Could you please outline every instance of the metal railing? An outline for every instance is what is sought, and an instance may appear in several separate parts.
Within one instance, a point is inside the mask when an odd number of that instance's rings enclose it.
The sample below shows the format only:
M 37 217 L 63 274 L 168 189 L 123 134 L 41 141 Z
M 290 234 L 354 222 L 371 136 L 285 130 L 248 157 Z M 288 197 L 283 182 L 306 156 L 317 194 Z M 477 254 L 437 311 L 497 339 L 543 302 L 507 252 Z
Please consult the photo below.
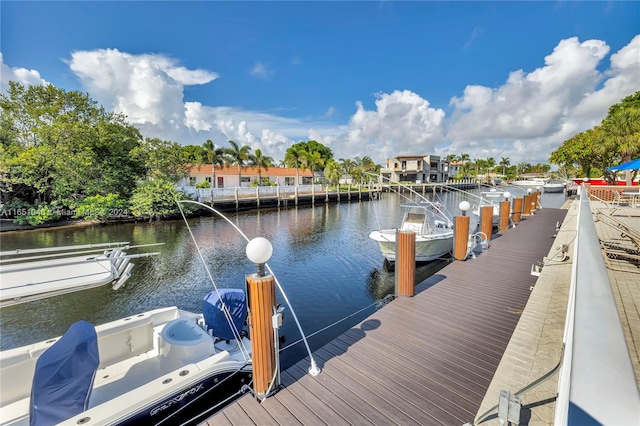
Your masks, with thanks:
M 565 348 L 558 385 L 554 425 L 587 425 L 591 424 L 622 425 L 640 425 L 640 394 L 606 267 L 603 259 L 595 226 L 586 190 L 583 186 L 579 205 L 576 242 L 574 248 L 574 260 L 564 336 Z

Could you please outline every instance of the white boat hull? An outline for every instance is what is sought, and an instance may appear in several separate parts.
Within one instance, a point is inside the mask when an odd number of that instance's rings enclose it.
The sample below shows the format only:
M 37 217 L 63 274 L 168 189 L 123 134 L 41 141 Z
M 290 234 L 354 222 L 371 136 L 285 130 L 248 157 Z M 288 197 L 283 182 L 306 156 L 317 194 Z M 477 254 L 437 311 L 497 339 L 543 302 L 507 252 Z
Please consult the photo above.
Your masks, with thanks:
M 452 229 L 448 229 L 443 232 L 425 235 L 426 234 L 416 234 L 415 247 L 415 261 L 420 262 L 427 262 L 444 256 L 453 251 L 453 241 L 454 237 Z M 369 238 L 375 240 L 378 244 L 382 253 L 387 260 L 392 261 L 396 260 L 396 229 L 388 229 L 384 230 L 374 231 L 369 234 Z
M 150 311 L 95 327 L 98 339 L 100 364 L 96 373 L 87 410 L 66 420 L 64 424 L 103 425 L 157 423 L 167 420 L 167 424 L 172 424 L 177 411 L 187 403 L 196 399 L 207 400 L 208 407 L 213 406 L 220 393 L 214 388 L 219 382 L 229 384 L 233 380 L 237 387 L 226 392 L 236 393 L 244 383 L 249 384 L 251 371 L 249 359 L 251 350 L 250 342 L 246 338 L 242 338 L 243 350 L 236 343 L 235 348 L 220 347 L 224 342 L 216 343 L 214 339 L 201 329 L 202 316 L 172 307 Z M 23 347 L 0 352 L 0 425 L 29 425 L 29 411 L 32 382 L 38 357 L 56 342 L 57 338 Z M 181 321 L 199 333 L 199 343 L 195 345 L 190 341 L 182 343 L 179 338 L 173 339 L 163 329 Z

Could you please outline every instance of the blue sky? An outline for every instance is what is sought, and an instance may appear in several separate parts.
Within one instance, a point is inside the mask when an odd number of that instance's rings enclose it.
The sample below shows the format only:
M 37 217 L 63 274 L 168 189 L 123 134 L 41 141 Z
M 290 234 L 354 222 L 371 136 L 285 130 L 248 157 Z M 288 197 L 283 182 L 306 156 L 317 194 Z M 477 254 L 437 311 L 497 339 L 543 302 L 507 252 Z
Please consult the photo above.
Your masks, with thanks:
M 512 164 L 546 162 L 550 153 L 573 134 L 595 126 L 605 117 L 609 106 L 640 89 L 640 2 L 591 2 L 396 2 L 388 1 L 180 2 L 176 1 L 48 2 L 3 0 L 0 4 L 2 91 L 10 79 L 26 84 L 52 84 L 60 88 L 86 92 L 107 109 L 123 113 L 144 135 L 198 146 L 208 139 L 225 148 L 230 138 L 280 160 L 289 145 L 312 138 L 332 148 L 335 158 L 370 157 L 380 164 L 397 155 L 469 153 L 471 158 L 508 157 Z

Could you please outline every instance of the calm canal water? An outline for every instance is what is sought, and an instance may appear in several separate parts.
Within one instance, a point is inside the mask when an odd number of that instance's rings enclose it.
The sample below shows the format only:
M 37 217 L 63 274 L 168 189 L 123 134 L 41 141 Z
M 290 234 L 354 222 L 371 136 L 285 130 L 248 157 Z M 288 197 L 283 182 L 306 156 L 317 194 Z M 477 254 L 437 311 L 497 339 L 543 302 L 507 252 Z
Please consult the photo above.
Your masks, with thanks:
M 394 291 L 394 274 L 383 269 L 384 259 L 375 242 L 367 237 L 371 230 L 399 225 L 403 212 L 399 205 L 404 199 L 396 194 L 384 194 L 380 200 L 358 202 L 322 204 L 277 210 L 267 210 L 225 214 L 228 218 L 250 238 L 261 236 L 270 239 L 274 249 L 269 265 L 282 285 L 307 336 L 344 318 L 349 318 L 309 339 L 311 349 L 315 350 L 362 320 L 376 309 L 373 305 Z M 63 334 L 71 323 L 82 319 L 99 324 L 155 308 L 174 305 L 186 310 L 201 312 L 201 300 L 213 288 L 183 220 L 162 222 L 62 228 L 0 233 L 1 250 L 23 249 L 109 242 L 127 241 L 134 245 L 165 243 L 161 246 L 135 250 L 129 252 L 160 251 L 159 256 L 132 260 L 136 264 L 124 288 L 116 291 L 106 286 L 4 308 L 0 313 L 0 345 L 2 350 L 21 346 Z M 245 256 L 246 242 L 238 232 L 222 218 L 213 215 L 192 219 L 188 221 L 218 287 L 244 288 L 245 275 L 255 272 L 255 267 Z M 299 340 L 300 335 L 287 308 L 280 333 L 284 346 Z M 283 370 L 306 356 L 303 344 L 298 344 L 286 349 L 280 358 Z M 446 261 L 436 261 L 418 267 L 416 278 L 419 282 L 446 265 Z M 457 215 L 457 204 L 465 198 L 465 193 L 445 193 L 437 196 Z M 565 201 L 564 194 L 543 194 L 542 203 L 544 207 L 560 207 Z M 518 197 L 523 191 L 511 190 Z

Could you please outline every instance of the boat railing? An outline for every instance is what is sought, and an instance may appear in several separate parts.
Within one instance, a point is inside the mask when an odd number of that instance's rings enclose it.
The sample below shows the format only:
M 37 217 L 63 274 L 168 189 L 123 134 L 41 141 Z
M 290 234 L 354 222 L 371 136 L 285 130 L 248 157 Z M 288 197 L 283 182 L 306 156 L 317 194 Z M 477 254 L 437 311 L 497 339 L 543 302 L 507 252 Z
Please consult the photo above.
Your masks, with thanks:
M 640 424 L 640 395 L 609 277 L 601 251 L 588 196 L 580 196 L 576 241 L 574 247 L 573 264 L 564 336 L 564 351 L 558 386 L 554 424 Z M 588 193 L 584 187 L 582 194 Z

